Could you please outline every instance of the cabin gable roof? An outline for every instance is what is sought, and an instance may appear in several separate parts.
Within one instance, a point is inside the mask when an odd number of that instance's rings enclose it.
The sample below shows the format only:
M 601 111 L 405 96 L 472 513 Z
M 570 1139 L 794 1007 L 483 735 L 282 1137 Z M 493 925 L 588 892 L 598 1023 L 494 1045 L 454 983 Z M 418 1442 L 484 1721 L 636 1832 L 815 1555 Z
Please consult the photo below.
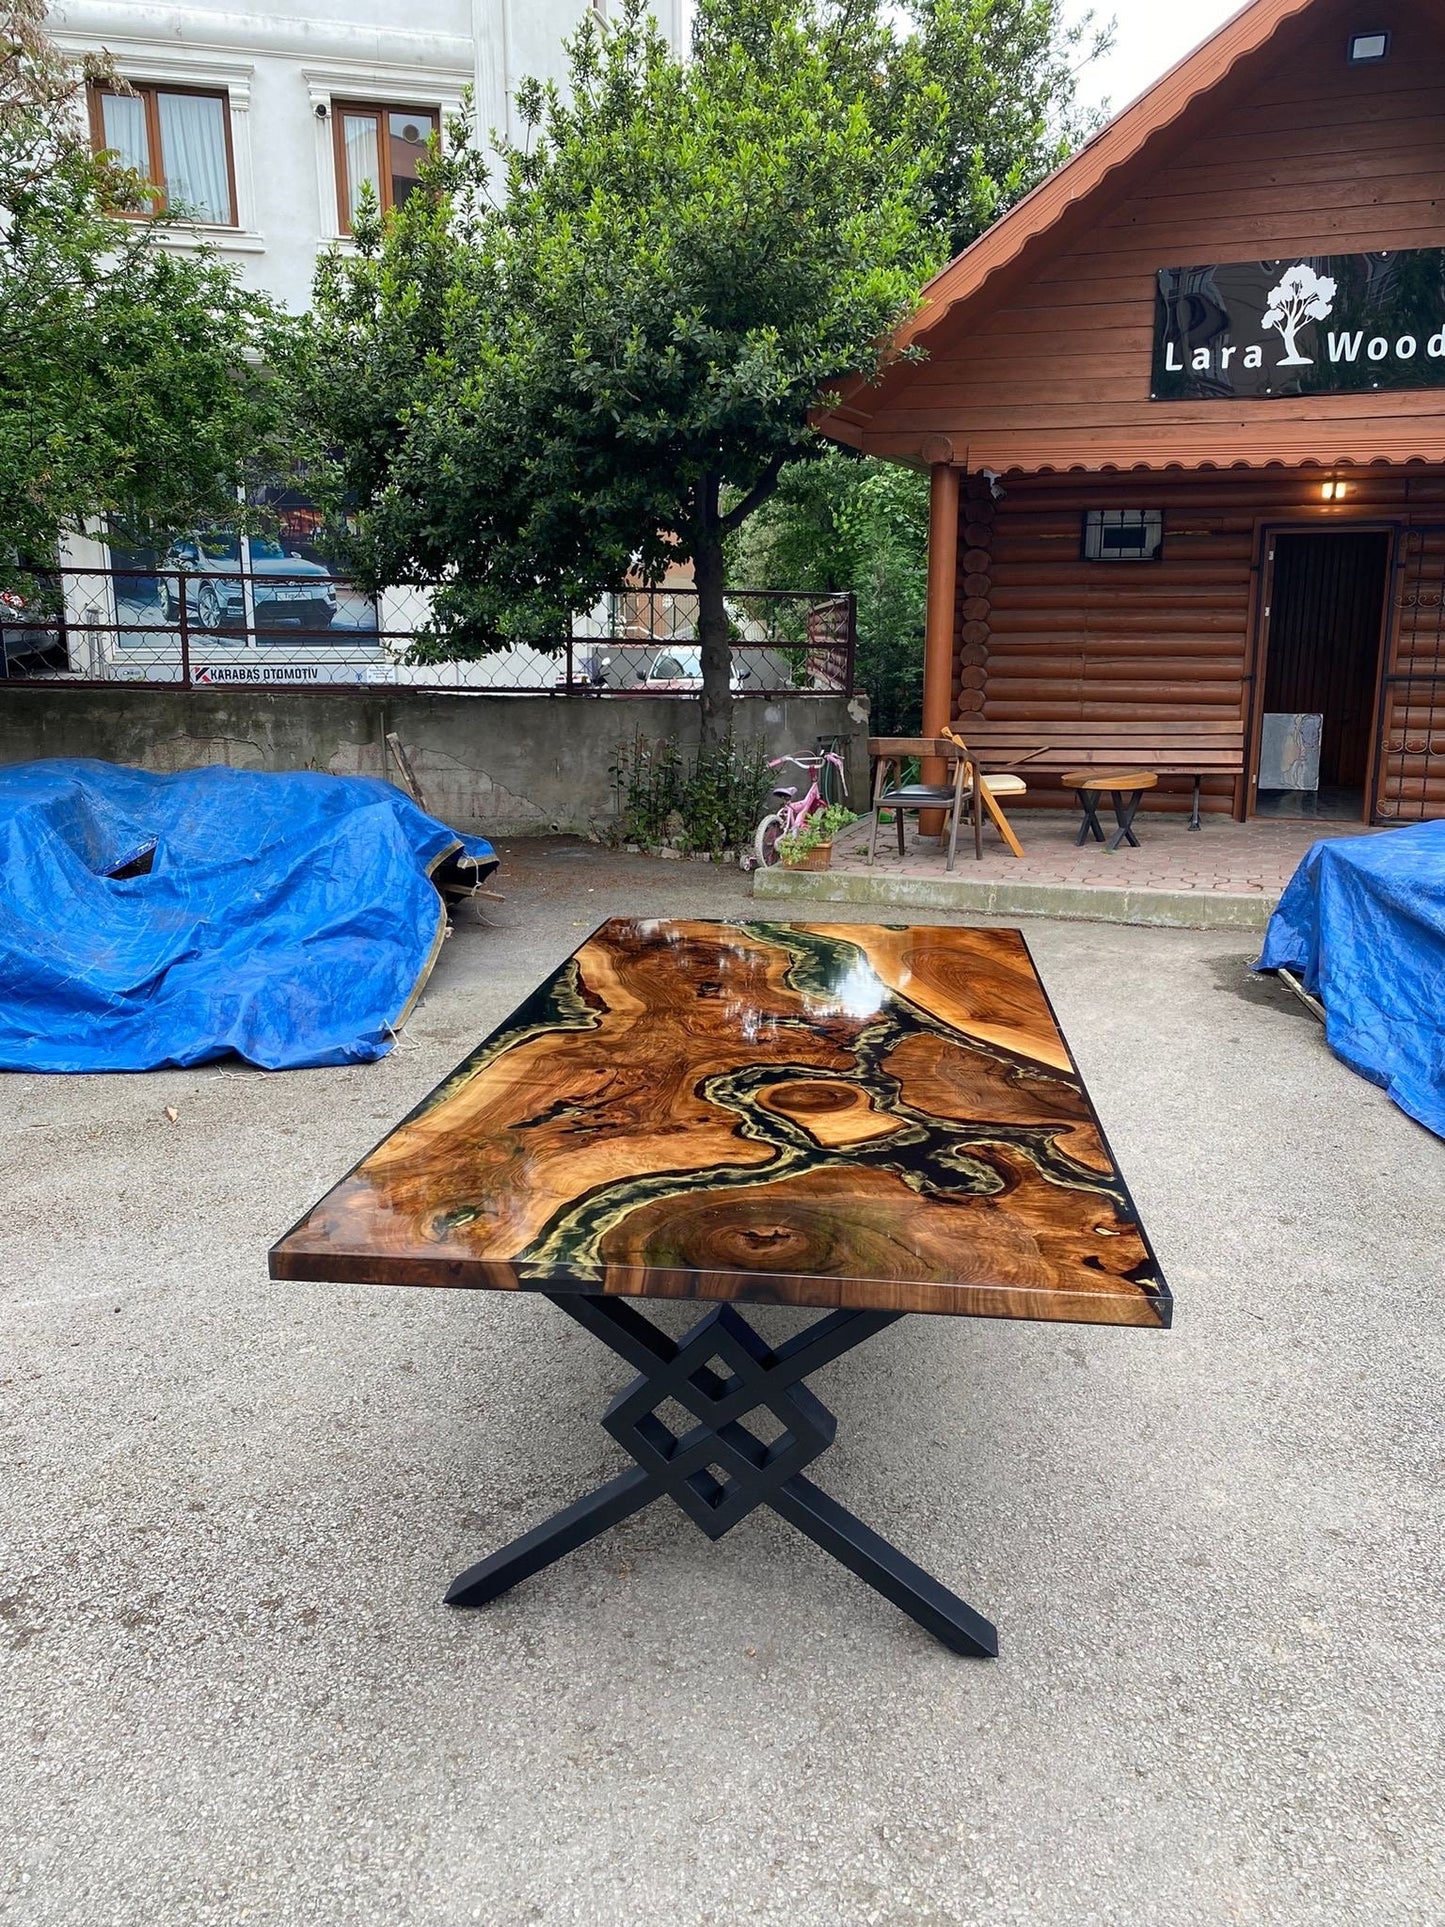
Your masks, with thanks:
M 1445 246 L 1445 11 L 1437 0 L 1376 0 L 1366 21 L 1351 0 L 1255 0 L 1138 99 L 933 279 L 895 344 L 922 350 L 922 359 L 896 363 L 875 383 L 851 382 L 817 424 L 837 440 L 891 458 L 1003 469 L 1193 466 L 1255 462 L 1445 460 L 1445 389 L 1371 394 L 1168 402 L 1154 401 L 1149 384 L 1158 271 L 1198 263 Z M 1375 69 L 1347 65 L 1349 32 L 1391 25 L 1391 58 Z

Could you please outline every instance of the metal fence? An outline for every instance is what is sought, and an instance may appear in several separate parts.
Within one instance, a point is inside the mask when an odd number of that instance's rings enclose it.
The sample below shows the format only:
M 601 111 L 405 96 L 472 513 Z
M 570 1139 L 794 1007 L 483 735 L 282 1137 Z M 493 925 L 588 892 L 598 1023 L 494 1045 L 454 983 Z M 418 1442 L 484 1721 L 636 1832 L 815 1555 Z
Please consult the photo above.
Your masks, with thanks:
M 431 606 L 427 588 L 388 589 L 374 598 L 316 563 L 288 555 L 281 566 L 169 568 L 147 573 L 117 569 L 62 569 L 26 598 L 0 596 L 0 672 L 9 679 L 94 685 L 120 682 L 186 688 L 244 684 L 328 689 L 383 686 L 590 698 L 697 694 L 702 685 L 695 590 L 628 588 L 606 596 L 552 648 L 512 647 L 469 661 L 417 662 L 410 658 Z M 728 595 L 734 695 L 852 694 L 856 635 L 854 596 L 740 590 Z

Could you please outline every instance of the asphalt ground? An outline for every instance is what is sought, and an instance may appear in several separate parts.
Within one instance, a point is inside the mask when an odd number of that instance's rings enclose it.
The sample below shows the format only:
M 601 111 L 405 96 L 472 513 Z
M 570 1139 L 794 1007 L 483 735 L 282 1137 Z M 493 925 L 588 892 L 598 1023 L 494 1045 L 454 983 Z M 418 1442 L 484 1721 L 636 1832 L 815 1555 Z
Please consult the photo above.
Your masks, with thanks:
M 1176 1294 L 1172 1333 L 911 1317 L 815 1380 L 841 1424 L 818 1480 L 1000 1624 L 997 1662 L 958 1659 L 765 1512 L 714 1545 L 659 1505 L 479 1613 L 441 1605 L 451 1575 L 626 1463 L 595 1421 L 626 1369 L 540 1299 L 269 1283 L 266 1247 L 606 914 L 747 914 L 741 874 L 554 843 L 512 846 L 484 921 L 462 919 L 396 1052 L 379 1066 L 269 1076 L 226 1065 L 149 1076 L 0 1079 L 0 1919 L 33 1926 L 492 1923 L 948 1927 L 1002 1923 L 1438 1923 L 1445 1919 L 1445 1790 L 1441 1418 L 1445 1149 L 1330 1056 L 1311 1017 L 1274 983 L 1250 979 L 1240 934 L 1037 923 L 1027 935 Z M 800 1321 L 759 1313 L 769 1336 Z

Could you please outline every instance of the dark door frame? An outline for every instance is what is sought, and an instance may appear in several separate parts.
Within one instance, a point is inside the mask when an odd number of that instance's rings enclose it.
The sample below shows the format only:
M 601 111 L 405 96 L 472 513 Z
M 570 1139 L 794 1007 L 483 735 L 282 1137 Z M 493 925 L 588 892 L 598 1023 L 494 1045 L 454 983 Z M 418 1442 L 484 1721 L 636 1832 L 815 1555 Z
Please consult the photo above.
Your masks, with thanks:
M 1270 618 L 1273 603 L 1274 543 L 1280 536 L 1383 533 L 1389 538 L 1379 630 L 1364 798 L 1363 821 L 1374 821 L 1384 680 L 1388 666 L 1404 525 L 1400 520 L 1375 517 L 1335 517 L 1309 519 L 1259 522 L 1254 576 L 1259 585 L 1252 625 L 1252 642 L 1247 676 L 1246 762 L 1242 785 L 1244 821 L 1255 816 L 1267 673 Z

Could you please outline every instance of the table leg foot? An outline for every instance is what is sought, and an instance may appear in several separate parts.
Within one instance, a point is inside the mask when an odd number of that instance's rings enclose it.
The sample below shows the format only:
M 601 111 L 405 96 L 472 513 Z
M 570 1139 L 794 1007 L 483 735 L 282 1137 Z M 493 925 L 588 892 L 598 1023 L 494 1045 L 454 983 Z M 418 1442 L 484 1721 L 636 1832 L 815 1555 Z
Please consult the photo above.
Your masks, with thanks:
M 640 1467 L 633 1467 L 464 1572 L 450 1584 L 444 1603 L 456 1607 L 480 1607 L 644 1508 L 657 1496 L 652 1476 Z
M 790 1479 L 769 1501 L 772 1509 L 952 1650 L 969 1657 L 997 1657 L 998 1635 L 994 1625 L 804 1476 Z

